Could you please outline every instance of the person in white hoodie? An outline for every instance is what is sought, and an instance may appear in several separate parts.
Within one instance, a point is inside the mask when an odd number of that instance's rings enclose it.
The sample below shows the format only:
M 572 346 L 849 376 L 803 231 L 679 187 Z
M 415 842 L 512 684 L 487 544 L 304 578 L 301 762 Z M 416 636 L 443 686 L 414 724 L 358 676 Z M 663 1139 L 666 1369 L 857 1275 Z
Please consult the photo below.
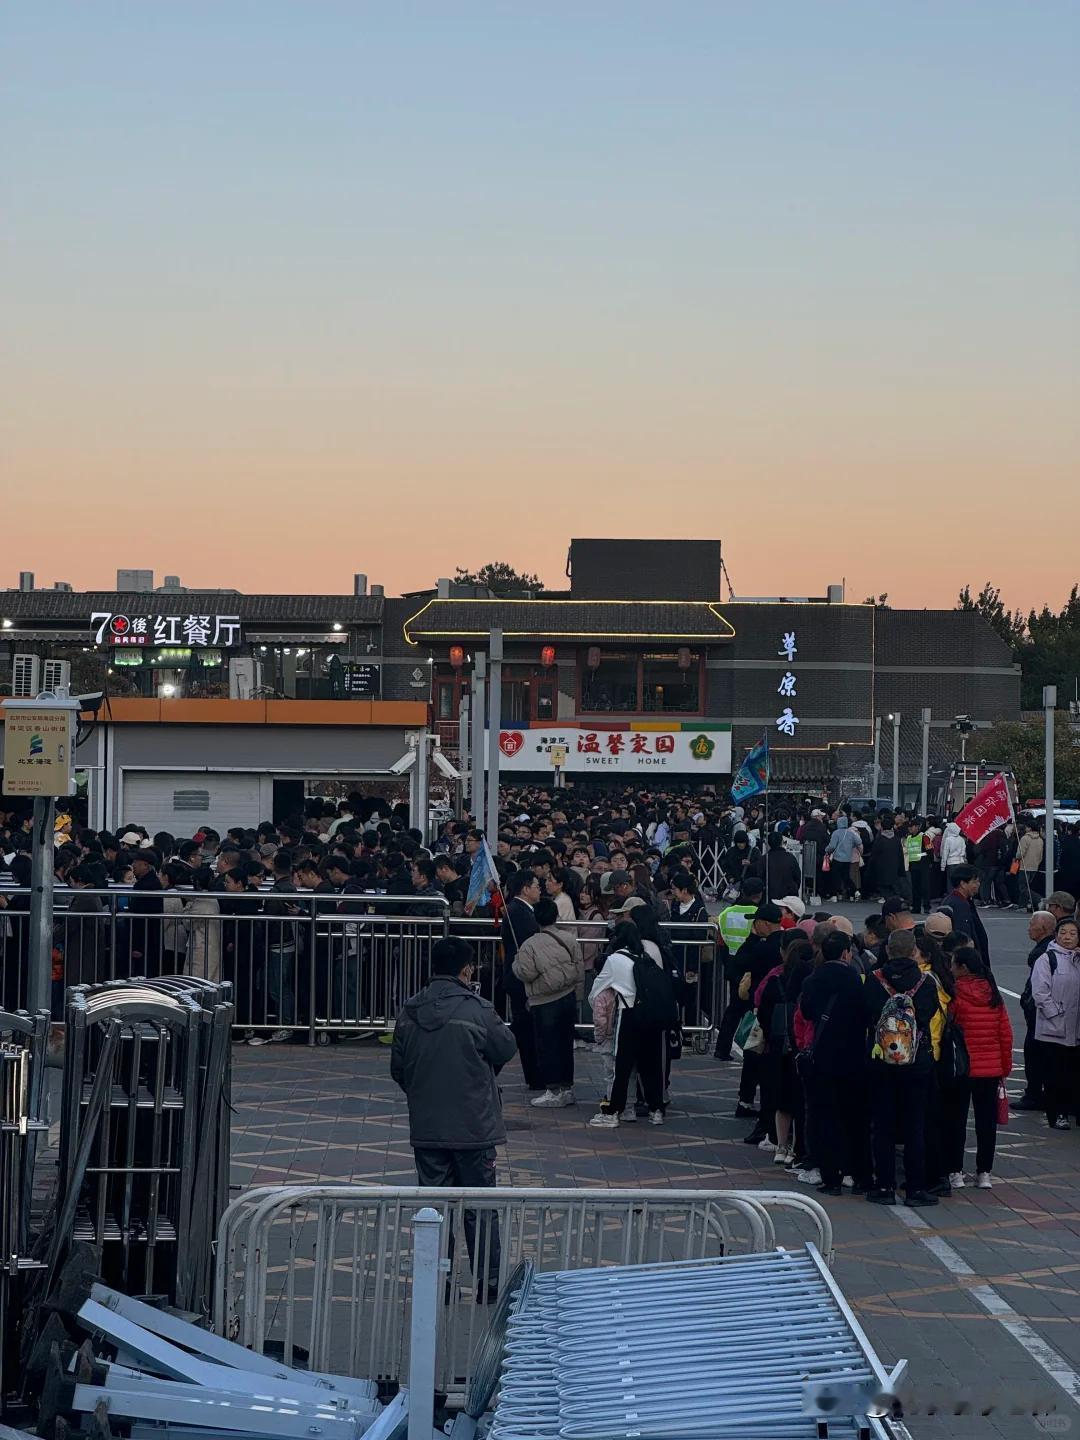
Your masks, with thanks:
M 621 1119 L 628 1121 L 636 1117 L 633 1105 L 627 1107 L 630 1079 L 636 1067 L 652 1125 L 663 1124 L 664 1058 L 664 1037 L 662 1033 L 642 1026 L 635 1018 L 634 1009 L 637 993 L 634 964 L 663 963 L 651 951 L 654 947 L 642 937 L 633 921 L 621 919 L 613 933 L 603 968 L 593 984 L 589 998 L 594 1011 L 601 996 L 613 992 L 615 1001 L 615 1072 L 608 1098 L 588 1123 L 594 1128 L 617 1128 Z
M 956 822 L 950 822 L 945 826 L 941 843 L 939 861 L 941 870 L 947 875 L 950 868 L 956 865 L 967 864 L 967 843 Z

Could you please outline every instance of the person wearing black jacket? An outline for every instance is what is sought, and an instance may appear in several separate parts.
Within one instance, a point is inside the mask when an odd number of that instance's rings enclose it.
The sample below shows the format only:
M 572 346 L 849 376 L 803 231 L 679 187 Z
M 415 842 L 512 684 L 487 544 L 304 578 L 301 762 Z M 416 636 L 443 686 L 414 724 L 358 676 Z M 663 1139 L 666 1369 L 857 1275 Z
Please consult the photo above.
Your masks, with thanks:
M 1026 1086 L 1024 1093 L 1019 1099 L 1011 1102 L 1011 1108 L 1019 1111 L 1028 1110 L 1043 1112 L 1045 1108 L 1044 1087 L 1041 1069 L 1042 1055 L 1039 1044 L 1035 1039 L 1035 1006 L 1031 994 L 1030 975 L 1036 961 L 1045 953 L 1055 936 L 1057 920 L 1049 910 L 1040 910 L 1033 913 L 1028 922 L 1028 936 L 1034 943 L 1027 957 L 1029 978 L 1021 998 L 1021 1007 L 1026 1021 L 1026 1031 L 1023 1048 Z
M 800 893 L 802 880 L 800 865 L 795 857 L 784 848 L 782 836 L 774 831 L 768 836 L 766 863 L 766 899 L 770 900 Z
M 142 848 L 132 857 L 132 870 L 135 878 L 127 908 L 128 915 L 144 917 L 164 915 L 164 908 L 158 871 L 162 862 L 154 851 Z M 128 974 L 155 978 L 161 975 L 162 921 L 154 922 L 146 918 L 129 919 Z
M 887 958 L 881 967 L 866 977 L 863 987 L 864 1012 L 871 1045 L 869 1067 L 873 1128 L 873 1148 L 876 1188 L 867 1193 L 867 1199 L 878 1204 L 895 1205 L 895 1150 L 898 1131 L 903 1135 L 905 1175 L 905 1203 L 910 1206 L 936 1206 L 938 1198 L 925 1192 L 926 1141 L 925 1120 L 934 1064 L 930 1030 L 939 1008 L 939 992 L 933 976 L 922 972 L 916 960 L 914 936 L 911 931 L 897 931 L 890 937 Z M 902 993 L 911 997 L 919 1040 L 913 1057 L 908 1064 L 891 1064 L 876 1054 L 875 1031 L 888 999 Z
M 528 1009 L 525 987 L 513 972 L 513 962 L 521 944 L 540 930 L 532 909 L 542 896 L 540 882 L 531 870 L 523 869 L 513 873 L 506 885 L 508 904 L 502 921 L 501 932 L 504 956 L 502 989 L 510 1005 L 510 1028 L 516 1040 L 526 1086 L 531 1090 L 546 1089 L 541 1083 L 533 1022 Z
M 975 904 L 975 898 L 980 888 L 980 878 L 978 870 L 972 865 L 963 864 L 951 867 L 948 873 L 950 891 L 939 904 L 937 908 L 951 916 L 953 924 L 953 932 L 965 935 L 981 953 L 989 966 L 991 962 L 987 934 Z
M 884 899 L 894 896 L 902 896 L 910 901 L 909 884 L 904 863 L 903 840 L 894 827 L 894 816 L 885 812 L 881 817 L 881 829 L 874 840 L 873 851 L 874 881 L 876 893 Z
M 821 945 L 823 962 L 803 983 L 799 1003 L 803 1017 L 814 1025 L 814 1038 L 802 1063 L 808 1110 L 809 1149 L 818 1161 L 822 1179 L 822 1193 L 839 1195 L 843 1176 L 851 1175 L 855 1182 L 855 1193 L 864 1193 L 870 1188 L 871 1172 L 865 1099 L 866 1037 L 867 1024 L 861 975 L 852 962 L 852 939 L 840 930 L 826 934 Z
M 753 917 L 751 934 L 737 952 L 736 961 L 744 970 L 739 992 L 752 1003 L 754 993 L 770 971 L 782 964 L 781 935 L 781 912 L 777 905 L 766 902 L 759 906 Z M 754 1126 L 743 1143 L 760 1145 L 767 1140 L 770 1149 L 775 1147 L 775 1115 L 760 1114 L 752 1105 L 762 1077 L 762 1056 L 744 1051 L 735 1118 L 756 1117 Z

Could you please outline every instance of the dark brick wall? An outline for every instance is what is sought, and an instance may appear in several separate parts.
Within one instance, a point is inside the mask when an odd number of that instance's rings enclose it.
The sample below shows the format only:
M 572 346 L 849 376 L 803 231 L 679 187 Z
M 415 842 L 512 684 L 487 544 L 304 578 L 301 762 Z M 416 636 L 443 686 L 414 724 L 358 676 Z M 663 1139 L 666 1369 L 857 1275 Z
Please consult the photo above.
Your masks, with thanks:
M 718 600 L 721 593 L 721 544 L 719 540 L 642 540 L 574 539 L 571 543 L 571 595 L 578 599 L 611 599 Z

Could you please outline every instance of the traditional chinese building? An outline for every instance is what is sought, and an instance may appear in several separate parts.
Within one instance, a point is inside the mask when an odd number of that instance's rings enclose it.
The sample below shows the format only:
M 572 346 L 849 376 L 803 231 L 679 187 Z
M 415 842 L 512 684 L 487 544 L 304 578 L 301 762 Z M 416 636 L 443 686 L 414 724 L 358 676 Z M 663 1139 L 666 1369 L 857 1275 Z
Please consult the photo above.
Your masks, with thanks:
M 893 737 L 898 737 L 902 783 L 910 787 L 919 779 L 922 709 L 931 710 L 931 761 L 940 769 L 957 753 L 956 716 L 982 726 L 1019 715 L 1019 676 L 1006 646 L 974 612 L 902 610 L 846 603 L 841 585 L 817 598 L 725 599 L 720 541 L 574 540 L 569 548 L 567 589 L 497 597 L 441 579 L 425 592 L 390 598 L 358 575 L 349 594 L 308 596 L 184 590 L 177 582 L 89 593 L 24 586 L 0 592 L 0 693 L 30 695 L 51 685 L 58 663 L 70 666 L 73 692 L 106 692 L 93 743 L 79 750 L 92 820 L 107 825 L 137 819 L 172 830 L 200 814 L 234 824 L 294 812 L 304 792 L 381 780 L 427 724 L 458 759 L 462 708 L 493 627 L 504 635 L 499 761 L 505 774 L 551 779 L 554 757 L 565 755 L 566 782 L 663 778 L 726 787 L 733 768 L 764 733 L 771 739 L 773 787 L 814 792 L 862 791 L 869 782 L 877 721 L 882 776 L 891 777 Z

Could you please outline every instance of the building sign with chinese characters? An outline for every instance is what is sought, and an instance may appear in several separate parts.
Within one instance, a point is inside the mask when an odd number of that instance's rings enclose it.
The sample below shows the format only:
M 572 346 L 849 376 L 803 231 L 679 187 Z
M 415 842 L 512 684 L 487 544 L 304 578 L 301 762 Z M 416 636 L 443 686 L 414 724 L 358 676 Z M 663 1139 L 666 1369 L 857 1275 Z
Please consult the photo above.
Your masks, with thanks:
M 28 704 L 9 704 L 4 706 L 4 792 L 11 796 L 59 797 L 75 794 L 75 778 L 72 764 L 73 734 L 77 711 L 59 705 L 36 708 Z
M 571 774 L 611 772 L 616 773 L 663 772 L 673 774 L 709 776 L 731 773 L 731 726 L 708 721 L 675 723 L 666 728 L 654 723 L 622 726 L 542 725 L 532 728 L 503 728 L 499 734 L 500 769 L 510 771 L 550 771 L 554 752 L 566 751 L 562 769 Z
M 111 612 L 94 612 L 91 617 L 91 627 L 94 632 L 94 643 L 116 646 L 159 647 L 167 646 L 227 648 L 242 644 L 239 615 L 204 614 L 137 616 Z
M 354 663 L 346 662 L 343 666 L 342 683 L 343 693 L 350 697 L 378 697 L 381 686 L 381 669 L 379 665 L 370 663 Z
M 778 732 L 789 737 L 794 737 L 800 721 L 794 710 L 791 702 L 798 697 L 798 679 L 790 667 L 795 663 L 795 657 L 798 652 L 795 630 L 783 632 L 778 655 L 786 660 L 788 667 L 780 677 L 777 692 L 781 700 L 787 702 L 776 719 L 775 725 Z

